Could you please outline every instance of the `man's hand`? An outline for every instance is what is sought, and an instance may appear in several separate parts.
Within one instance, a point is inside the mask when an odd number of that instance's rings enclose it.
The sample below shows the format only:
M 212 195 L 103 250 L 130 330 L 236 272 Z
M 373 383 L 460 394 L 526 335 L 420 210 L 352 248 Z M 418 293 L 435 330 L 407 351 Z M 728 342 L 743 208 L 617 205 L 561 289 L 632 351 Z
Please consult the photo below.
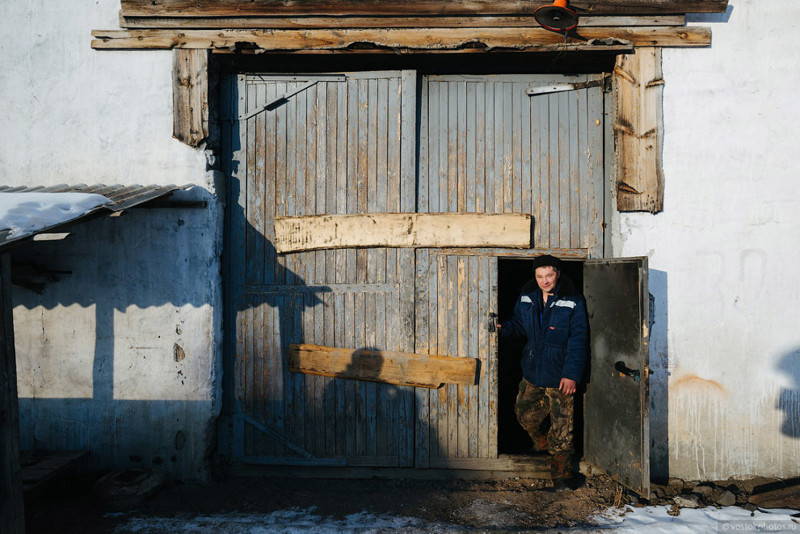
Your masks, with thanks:
M 566 378 L 562 378 L 560 382 L 559 389 L 563 394 L 567 395 L 571 395 L 575 393 L 577 384 L 576 385 L 576 381 Z

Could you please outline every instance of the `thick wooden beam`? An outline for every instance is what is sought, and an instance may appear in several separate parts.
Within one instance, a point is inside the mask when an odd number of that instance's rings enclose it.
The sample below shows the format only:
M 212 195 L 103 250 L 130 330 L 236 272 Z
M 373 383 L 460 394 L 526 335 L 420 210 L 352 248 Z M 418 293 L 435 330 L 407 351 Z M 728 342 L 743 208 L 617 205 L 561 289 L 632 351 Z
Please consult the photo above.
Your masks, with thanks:
M 237 17 L 270 15 L 291 16 L 314 15 L 344 16 L 397 15 L 403 16 L 428 15 L 473 15 L 477 14 L 498 15 L 531 14 L 540 6 L 553 3 L 547 0 L 524 2 L 517 0 L 312 0 L 298 1 L 276 0 L 121 0 L 121 12 L 123 16 L 220 17 Z M 728 0 L 573 0 L 568 5 L 580 14 L 611 15 L 653 14 L 699 12 L 725 12 Z
M 289 348 L 288 366 L 292 372 L 417 387 L 437 388 L 443 384 L 454 384 L 473 385 L 477 383 L 477 359 L 387 351 L 346 349 L 306 344 L 291 344 Z
M 616 103 L 615 143 L 617 154 L 617 210 L 622 211 L 645 211 L 656 213 L 663 210 L 663 187 L 664 181 L 662 163 L 663 123 L 662 118 L 663 80 L 661 64 L 661 51 L 657 48 L 638 48 L 636 53 L 618 56 L 614 73 L 615 79 Z
M 16 366 L 13 327 L 13 307 L 11 303 L 11 285 L 10 262 L 8 253 L 2 253 L 0 257 L 0 534 L 23 534 L 25 530 L 23 490 L 19 443 L 19 422 Z
M 92 47 L 96 49 L 223 49 L 230 50 L 257 49 L 271 51 L 288 51 L 344 50 L 366 45 L 397 51 L 408 50 L 412 51 L 496 49 L 516 50 L 566 50 L 573 45 L 601 48 L 615 44 L 628 44 L 636 46 L 685 47 L 705 47 L 711 44 L 711 29 L 704 27 L 636 27 L 624 28 L 591 27 L 580 28 L 565 41 L 564 35 L 538 28 L 445 28 L 432 32 L 430 28 L 385 29 L 303 30 L 129 30 L 94 30 Z
M 208 51 L 199 49 L 178 49 L 173 52 L 173 137 L 193 147 L 199 146 L 209 136 L 208 117 L 208 77 L 207 73 Z
M 293 29 L 352 28 L 461 28 L 498 27 L 502 28 L 519 27 L 539 28 L 532 16 L 455 16 L 443 17 L 437 16 L 333 17 L 317 16 L 295 17 L 156 17 L 121 17 L 120 27 L 130 29 Z M 648 16 L 592 16 L 580 17 L 580 27 L 681 26 L 685 25 L 685 15 L 652 15 Z
M 278 253 L 339 248 L 395 247 L 425 248 L 430 247 L 500 247 L 529 248 L 531 244 L 532 217 L 528 214 L 425 213 L 378 213 L 372 214 L 332 215 L 275 218 L 275 231 L 274 246 Z

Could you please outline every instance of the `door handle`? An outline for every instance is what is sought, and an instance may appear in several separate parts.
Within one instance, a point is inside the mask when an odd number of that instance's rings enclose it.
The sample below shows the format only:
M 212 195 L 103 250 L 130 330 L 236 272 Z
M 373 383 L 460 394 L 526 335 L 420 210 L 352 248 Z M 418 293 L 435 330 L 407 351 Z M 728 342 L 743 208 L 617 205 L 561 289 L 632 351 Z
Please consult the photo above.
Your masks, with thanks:
M 497 323 L 498 315 L 497 313 L 489 312 L 488 315 L 488 332 L 493 333 L 497 331 Z
M 616 370 L 622 374 L 633 377 L 635 382 L 638 382 L 640 375 L 640 371 L 638 370 L 631 369 L 626 366 L 625 362 L 621 361 L 617 361 L 614 366 L 615 370 Z

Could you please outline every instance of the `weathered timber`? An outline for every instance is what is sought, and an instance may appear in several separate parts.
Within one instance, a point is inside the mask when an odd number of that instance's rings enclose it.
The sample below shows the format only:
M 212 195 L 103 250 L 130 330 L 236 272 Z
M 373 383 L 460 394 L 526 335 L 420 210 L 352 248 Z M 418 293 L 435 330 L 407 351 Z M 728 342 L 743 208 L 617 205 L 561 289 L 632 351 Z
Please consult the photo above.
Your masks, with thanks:
M 433 16 L 327 17 L 323 16 L 285 17 L 266 16 L 260 17 L 121 17 L 120 27 L 130 29 L 166 29 L 170 28 L 189 29 L 288 29 L 343 28 L 414 28 L 511 27 L 524 27 L 539 28 L 538 22 L 529 16 Z M 587 16 L 580 19 L 580 27 L 681 26 L 685 25 L 685 15 L 651 15 L 649 16 Z
M 340 248 L 405 247 L 415 248 L 430 247 L 502 247 L 529 248 L 531 243 L 531 216 L 527 214 L 426 213 L 364 213 L 366 214 L 333 215 L 275 218 L 275 248 L 278 253 Z
M 462 50 L 466 51 L 499 49 L 520 50 L 567 50 L 572 46 L 603 48 L 604 46 L 625 44 L 655 47 L 705 47 L 711 44 L 711 33 L 708 27 L 621 27 L 594 27 L 580 28 L 565 41 L 564 36 L 541 28 L 446 28 L 432 32 L 430 28 L 370 29 L 260 30 L 129 30 L 93 30 L 92 47 L 96 49 L 207 49 L 287 51 L 344 50 L 367 45 L 395 51 L 410 50 Z
M 289 349 L 288 367 L 291 372 L 408 386 L 437 388 L 444 384 L 457 384 L 472 385 L 476 383 L 477 360 L 473 358 L 461 358 L 436 355 L 426 355 L 393 351 L 344 349 L 310 344 L 290 344 Z
M 24 517 L 24 507 L 19 442 L 19 424 L 16 367 L 13 327 L 13 308 L 11 302 L 11 285 L 10 258 L 7 252 L 0 256 L 0 474 L 0 531 L 4 534 L 21 534 L 25 532 Z
M 361 16 L 376 15 L 469 15 L 480 14 L 495 15 L 532 14 L 538 7 L 552 3 L 546 0 L 523 2 L 516 0 L 311 0 L 299 2 L 291 2 L 284 0 L 121 0 L 121 12 L 123 16 L 222 17 L 235 17 L 269 15 L 296 16 L 300 15 Z M 615 15 L 703 12 L 725 12 L 728 0 L 572 0 L 569 6 L 580 14 Z
M 208 136 L 208 78 L 207 73 L 208 51 L 199 49 L 179 49 L 173 51 L 173 136 L 189 146 L 198 147 Z
M 614 73 L 616 93 L 616 123 L 614 128 L 617 154 L 617 210 L 622 211 L 645 211 L 656 213 L 663 210 L 663 182 L 662 153 L 663 133 L 661 116 L 662 112 L 663 82 L 661 63 L 661 51 L 657 48 L 638 48 L 636 53 L 618 56 Z

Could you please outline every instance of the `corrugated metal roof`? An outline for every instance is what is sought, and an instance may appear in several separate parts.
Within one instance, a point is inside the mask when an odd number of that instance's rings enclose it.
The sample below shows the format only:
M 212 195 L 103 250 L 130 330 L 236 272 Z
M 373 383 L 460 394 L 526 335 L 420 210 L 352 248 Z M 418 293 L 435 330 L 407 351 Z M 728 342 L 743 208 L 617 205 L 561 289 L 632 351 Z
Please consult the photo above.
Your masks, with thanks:
M 93 185 L 82 184 L 72 185 L 61 184 L 47 187 L 43 186 L 26 187 L 22 186 L 18 187 L 0 186 L 0 193 L 18 193 L 27 192 L 50 193 L 85 193 L 100 194 L 113 202 L 102 207 L 118 212 L 168 195 L 176 190 L 190 188 L 192 184 L 180 186 L 172 185 L 132 185 L 128 186 L 99 184 Z
M 98 194 L 110 200 L 108 203 L 88 209 L 77 216 L 73 214 L 56 224 L 51 224 L 44 228 L 40 228 L 35 231 L 14 234 L 7 228 L 0 228 L 0 248 L 17 241 L 31 237 L 36 234 L 50 231 L 68 224 L 72 224 L 104 210 L 117 212 L 147 203 L 168 196 L 173 192 L 180 189 L 187 189 L 194 186 L 190 184 L 181 186 L 171 185 L 132 185 L 128 186 L 99 184 L 93 185 L 82 184 L 74 185 L 61 184 L 52 186 L 14 187 L 0 185 L 0 194 L 27 193 L 73 193 Z

